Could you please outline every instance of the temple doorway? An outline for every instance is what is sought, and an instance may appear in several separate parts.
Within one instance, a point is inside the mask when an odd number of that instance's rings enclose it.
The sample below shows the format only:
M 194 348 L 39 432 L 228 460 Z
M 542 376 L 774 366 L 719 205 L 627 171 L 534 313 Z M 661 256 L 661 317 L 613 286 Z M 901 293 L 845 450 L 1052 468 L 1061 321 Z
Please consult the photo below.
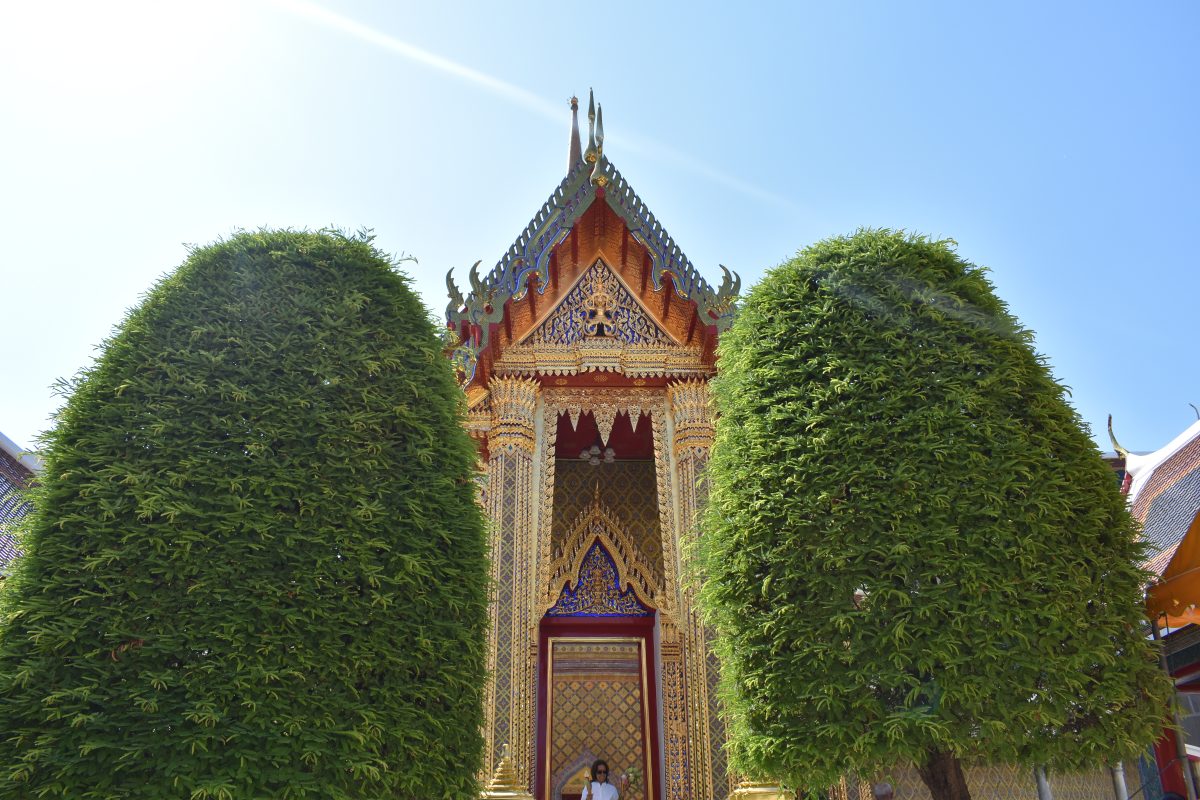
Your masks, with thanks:
M 609 766 L 611 780 L 620 790 L 622 800 L 658 800 L 661 796 L 660 768 L 661 752 L 655 641 L 656 617 L 650 608 L 645 615 L 597 617 L 546 615 L 540 625 L 536 796 L 541 800 L 578 800 L 594 760 L 603 758 Z

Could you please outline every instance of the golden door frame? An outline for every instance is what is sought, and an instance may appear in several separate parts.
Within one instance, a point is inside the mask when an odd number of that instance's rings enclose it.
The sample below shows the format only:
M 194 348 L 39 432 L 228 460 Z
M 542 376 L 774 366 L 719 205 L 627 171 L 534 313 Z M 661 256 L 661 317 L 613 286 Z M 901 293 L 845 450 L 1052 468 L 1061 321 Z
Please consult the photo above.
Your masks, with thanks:
M 639 655 L 644 765 L 643 772 L 647 800 L 657 800 L 660 796 L 662 781 L 661 767 L 662 759 L 659 746 L 661 723 L 657 718 L 658 701 L 655 681 L 649 670 L 654 666 L 654 643 L 657 627 L 657 615 L 641 617 L 545 617 L 542 621 L 539 639 L 538 716 L 536 743 L 539 767 L 536 782 L 536 797 L 540 800 L 551 800 L 551 743 L 553 732 L 553 652 L 555 643 L 637 643 Z

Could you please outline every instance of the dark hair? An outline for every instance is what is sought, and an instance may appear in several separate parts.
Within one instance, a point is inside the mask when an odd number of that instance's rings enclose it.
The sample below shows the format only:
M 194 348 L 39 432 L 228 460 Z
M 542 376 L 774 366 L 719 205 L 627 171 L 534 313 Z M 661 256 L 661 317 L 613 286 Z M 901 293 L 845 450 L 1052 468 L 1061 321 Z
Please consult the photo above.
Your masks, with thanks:
M 597 771 L 600 766 L 604 767 L 606 771 L 606 781 L 607 779 L 607 773 L 609 769 L 607 762 L 602 759 L 596 759 L 591 766 L 590 774 L 593 781 L 597 781 Z

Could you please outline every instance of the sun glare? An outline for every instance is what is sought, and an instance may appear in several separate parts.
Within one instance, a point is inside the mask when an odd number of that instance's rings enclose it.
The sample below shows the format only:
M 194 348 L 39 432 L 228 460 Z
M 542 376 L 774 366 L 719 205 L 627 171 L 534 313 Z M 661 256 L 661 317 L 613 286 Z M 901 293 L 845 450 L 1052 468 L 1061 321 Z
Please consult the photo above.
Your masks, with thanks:
M 188 2 L 141 0 L 50 2 L 35 0 L 9 6 L 3 16 L 0 63 L 7 62 L 4 72 L 24 90 L 51 89 L 68 97 L 119 97 L 157 88 L 202 68 L 206 58 L 220 45 L 222 31 L 235 24 L 239 9 L 231 0 Z

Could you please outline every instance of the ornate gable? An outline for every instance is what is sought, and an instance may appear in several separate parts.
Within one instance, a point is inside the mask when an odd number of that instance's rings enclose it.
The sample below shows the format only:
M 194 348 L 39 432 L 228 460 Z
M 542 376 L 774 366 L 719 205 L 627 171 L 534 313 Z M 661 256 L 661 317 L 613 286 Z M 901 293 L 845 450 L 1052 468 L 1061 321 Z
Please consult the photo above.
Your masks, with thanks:
M 543 322 L 522 340 L 521 344 L 551 344 L 568 345 L 605 337 L 633 346 L 663 346 L 678 344 L 658 324 L 613 271 L 600 259 L 584 272 L 562 301 Z
M 584 270 L 559 303 L 517 343 L 503 349 L 492 366 L 497 375 L 576 375 L 592 372 L 618 372 L 633 378 L 660 377 L 688 377 L 711 374 L 712 366 L 706 362 L 702 345 L 682 345 L 655 318 L 603 259 L 598 259 Z
M 541 373 L 563 375 L 591 371 L 622 371 L 631 377 L 687 377 L 714 372 L 716 336 L 731 323 L 740 280 L 723 267 L 720 287 L 708 284 L 602 151 L 599 136 L 582 158 L 572 150 L 570 172 L 489 274 L 480 276 L 477 263 L 468 273 L 471 291 L 464 297 L 448 274 L 447 324 L 457 338 L 452 358 L 465 388 L 485 386 L 491 375 Z M 590 272 L 600 259 L 618 281 L 614 310 L 630 309 L 628 320 L 614 320 L 623 339 L 588 333 L 574 304 L 565 302 L 567 294 L 581 288 L 581 274 Z M 532 359 L 528 348 L 571 348 L 604 352 L 594 361 L 584 353 L 547 352 L 548 359 Z M 661 348 L 661 353 L 619 351 L 623 348 Z M 550 318 L 546 312 L 552 308 L 563 310 L 564 318 Z M 698 347 L 699 357 L 682 351 Z M 605 302 L 603 294 L 591 298 Z

